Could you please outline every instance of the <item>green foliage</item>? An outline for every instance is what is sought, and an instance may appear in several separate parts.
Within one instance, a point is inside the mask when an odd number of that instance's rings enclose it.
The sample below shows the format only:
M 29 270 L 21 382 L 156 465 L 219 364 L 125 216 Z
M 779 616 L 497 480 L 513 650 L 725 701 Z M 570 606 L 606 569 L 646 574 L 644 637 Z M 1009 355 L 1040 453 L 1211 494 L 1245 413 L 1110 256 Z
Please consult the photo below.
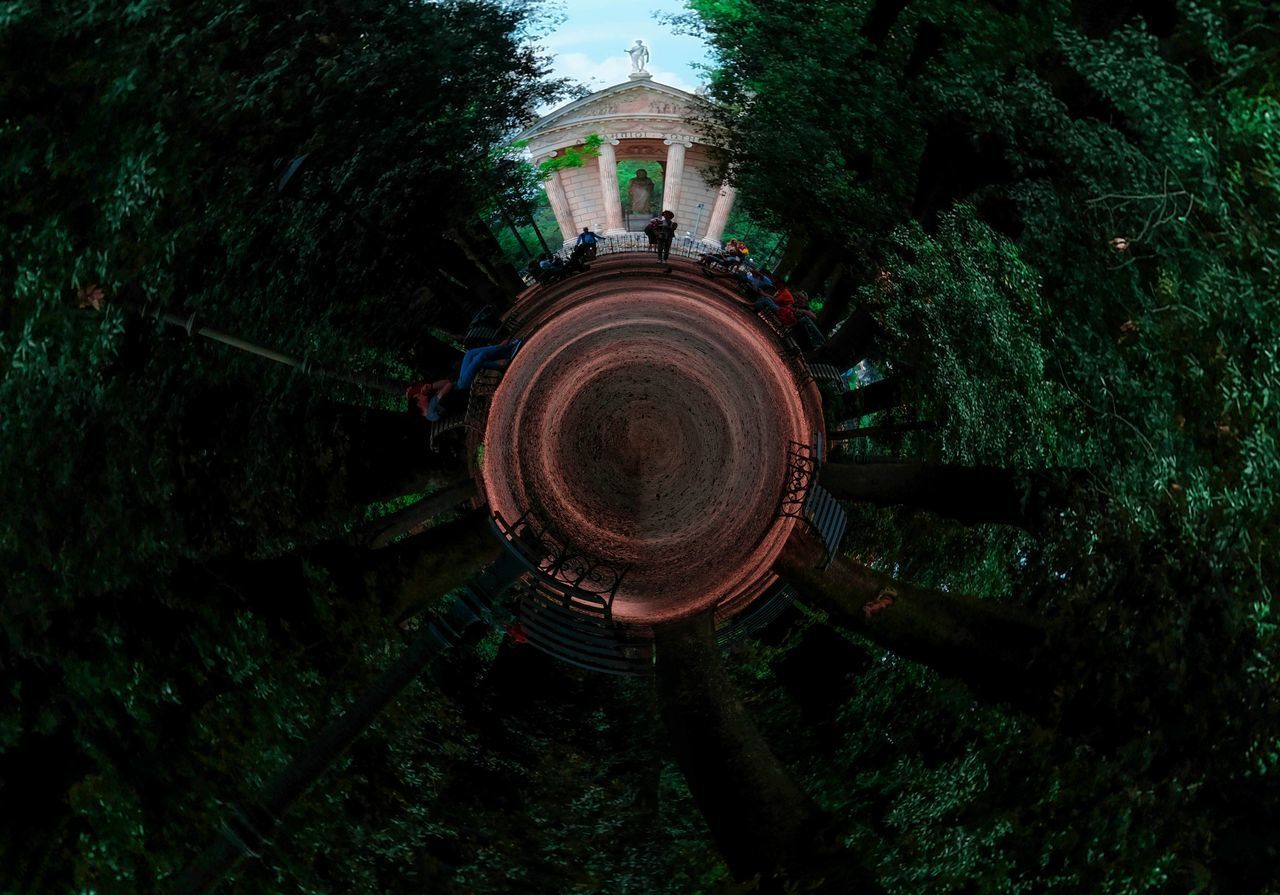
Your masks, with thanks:
M 465 322 L 474 291 L 494 288 L 488 273 L 463 258 L 456 239 L 501 193 L 524 188 L 520 176 L 486 154 L 560 91 L 524 39 L 532 18 L 526 3 L 382 4 L 356 1 L 288 11 L 227 4 L 108 3 L 71 8 L 11 7 L 0 21 L 5 112 L 0 130 L 5 239 L 0 247 L 0 503 L 0 559 L 8 580 L 0 606 L 0 775 L 5 803 L 39 806 L 4 818 L 0 890 L 150 892 L 214 830 L 223 807 L 261 779 L 389 653 L 387 606 L 333 585 L 331 567 L 302 575 L 298 555 L 346 526 L 382 490 L 379 471 L 414 466 L 392 437 L 417 423 L 373 408 L 381 399 L 349 389 L 321 389 L 286 370 L 167 330 L 126 310 L 128 301 L 185 313 L 258 342 L 354 372 L 422 375 L 455 362 L 425 335 L 431 325 Z M 289 197 L 277 196 L 278 160 L 308 155 Z M 396 884 L 342 871 L 342 890 L 388 892 Z M 331 851 L 346 833 L 328 826 L 305 855 Z M 103 312 L 77 307 L 96 283 L 108 298 Z M 378 657 L 351 656 L 353 642 L 377 645 Z M 430 730 L 428 705 L 405 728 Z M 376 823 L 391 823 L 386 806 L 369 810 Z M 396 774 L 435 773 L 426 762 Z M 246 891 L 278 891 L 261 879 Z
M 582 146 L 567 147 L 562 154 L 542 161 L 537 168 L 537 174 L 540 181 L 545 179 L 560 171 L 582 167 L 588 158 L 597 158 L 604 139 L 598 134 L 592 133 L 587 136 Z
M 527 205 L 518 206 L 529 210 L 528 214 L 510 213 L 504 219 L 500 214 L 491 219 L 490 227 L 494 231 L 503 256 L 514 268 L 521 269 L 527 267 L 532 258 L 537 257 L 543 250 L 542 241 L 546 240 L 550 248 L 562 245 L 565 237 L 561 232 L 544 190 L 539 189 Z M 518 240 L 507 221 L 514 225 Z M 537 238 L 540 232 L 543 240 Z
M 1044 614 L 1059 632 L 1050 649 L 1067 660 L 1063 731 L 1023 730 L 984 740 L 940 769 L 921 765 L 907 750 L 843 772 L 876 775 L 900 807 L 881 810 L 885 881 L 900 891 L 1265 891 L 1275 850 L 1256 834 L 1277 791 L 1277 653 L 1270 584 L 1277 576 L 1275 397 L 1280 336 L 1277 147 L 1275 23 L 1256 2 L 969 4 L 930 2 L 823 5 L 692 0 L 686 26 L 706 36 L 717 52 L 711 85 L 721 110 L 711 123 L 727 138 L 720 170 L 736 183 L 745 211 L 795 239 L 836 249 L 855 288 L 851 307 L 875 321 L 875 360 L 902 381 L 907 407 L 892 413 L 935 420 L 938 430 L 858 442 L 852 455 L 1081 469 L 1087 488 L 1057 526 L 1031 541 L 989 527 L 969 531 L 904 512 L 854 510 L 852 550 L 864 561 L 913 581 L 1015 601 Z M 915 715 L 966 718 L 948 704 L 948 688 L 927 681 L 909 691 L 887 686 Z M 896 722 L 887 710 L 858 718 L 862 730 Z M 940 813 L 934 796 L 966 794 Z M 843 814 L 855 824 L 866 804 L 854 801 Z
M 912 370 L 912 383 L 921 396 L 920 415 L 944 422 L 936 435 L 939 454 L 948 461 L 965 464 L 1005 464 L 1024 469 L 1063 462 L 1056 434 L 1063 428 L 1061 392 L 1044 379 L 1045 352 L 1039 331 L 1042 315 L 1036 274 L 1021 259 L 1016 247 L 976 219 L 971 208 L 962 208 L 943 217 L 936 235 L 925 234 L 917 223 L 903 224 L 890 235 L 884 250 L 886 271 L 876 284 L 864 287 L 859 298 L 864 305 L 882 308 L 877 317 L 884 329 L 883 351 Z M 1023 426 L 1008 425 L 1015 420 L 1024 420 Z
M 1037 537 L 992 526 L 963 528 L 920 514 L 852 507 L 849 549 L 864 563 L 921 584 L 1007 601 L 1045 614 L 1066 678 L 1050 718 L 1025 719 L 830 626 L 818 607 L 734 652 L 736 683 L 769 740 L 849 848 L 894 893 L 1273 893 L 1280 724 L 1275 609 L 1280 313 L 1280 129 L 1274 22 L 1263 2 L 977 4 L 692 0 L 718 58 L 711 84 L 728 150 L 720 162 L 742 197 L 725 235 L 746 238 L 758 259 L 775 254 L 779 237 L 835 249 L 877 329 L 878 362 L 903 380 L 911 411 L 938 421 L 938 430 L 858 444 L 860 455 L 1084 469 L 1089 494 Z M 289 11 L 225 4 L 106 3 L 71 10 L 12 4 L 0 12 L 0 177 L 7 199 L 0 256 L 0 564 L 0 781 L 5 803 L 0 890 L 130 892 L 158 890 L 226 815 L 395 657 L 412 541 L 370 558 L 324 542 L 366 512 L 401 505 L 376 474 L 414 459 L 389 447 L 406 422 L 373 397 L 314 384 L 208 343 L 189 342 L 125 310 L 129 300 L 191 314 L 260 342 L 357 372 L 408 377 L 451 366 L 455 353 L 428 334 L 455 331 L 494 277 L 461 249 L 484 242 L 472 228 L 531 197 L 538 176 L 592 157 L 598 137 L 538 171 L 508 144 L 533 109 L 560 94 L 527 42 L 535 13 L 527 2 L 347 3 Z M 494 634 L 406 692 L 280 826 L 270 860 L 246 865 L 231 885 L 241 892 L 734 892 L 665 746 L 647 685 L 583 675 Z M 277 161 L 307 155 L 289 198 L 276 195 Z M 110 300 L 102 313 L 77 307 L 96 283 Z M 533 210 L 549 239 L 557 232 L 542 201 Z

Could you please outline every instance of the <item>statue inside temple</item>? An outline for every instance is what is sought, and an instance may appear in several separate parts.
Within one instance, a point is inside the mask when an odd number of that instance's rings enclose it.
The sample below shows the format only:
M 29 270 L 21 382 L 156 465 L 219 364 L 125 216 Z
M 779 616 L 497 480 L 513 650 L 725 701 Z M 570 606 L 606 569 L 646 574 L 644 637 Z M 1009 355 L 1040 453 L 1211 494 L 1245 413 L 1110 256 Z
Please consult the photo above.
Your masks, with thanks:
M 649 214 L 654 186 L 654 181 L 650 179 L 645 169 L 641 168 L 636 173 L 629 183 L 627 189 L 632 214 Z

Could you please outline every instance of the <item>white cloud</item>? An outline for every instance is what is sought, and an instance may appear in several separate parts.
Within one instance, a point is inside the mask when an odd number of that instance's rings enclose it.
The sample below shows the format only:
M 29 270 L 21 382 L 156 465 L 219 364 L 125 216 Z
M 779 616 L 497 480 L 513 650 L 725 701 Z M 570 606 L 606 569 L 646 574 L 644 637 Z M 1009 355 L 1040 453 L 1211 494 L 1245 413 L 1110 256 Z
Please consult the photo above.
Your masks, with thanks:
M 600 60 L 582 52 L 568 52 L 555 55 L 552 74 L 557 77 L 566 77 L 583 84 L 595 91 L 627 81 L 631 70 L 629 58 L 624 55 L 610 56 Z M 693 93 L 696 86 L 679 73 L 665 70 L 651 71 L 654 81 Z
M 649 42 L 646 32 L 657 30 L 651 21 L 638 20 L 625 22 L 594 25 L 578 25 L 562 28 L 544 37 L 541 42 L 551 50 L 588 43 L 618 43 L 618 53 L 623 53 L 637 37 Z M 626 37 L 633 32 L 634 36 Z
M 621 4 L 613 0 L 551 0 L 548 8 L 564 16 L 558 28 L 543 35 L 537 40 L 540 51 L 552 58 L 552 76 L 566 78 L 583 85 L 593 92 L 627 81 L 631 68 L 626 51 L 637 38 L 643 39 L 653 54 L 649 66 L 655 81 L 694 93 L 700 79 L 692 66 L 706 59 L 707 48 L 699 38 L 674 32 L 654 19 L 654 13 L 684 12 L 684 0 L 642 0 L 638 3 Z M 539 110 L 543 115 L 552 109 Z

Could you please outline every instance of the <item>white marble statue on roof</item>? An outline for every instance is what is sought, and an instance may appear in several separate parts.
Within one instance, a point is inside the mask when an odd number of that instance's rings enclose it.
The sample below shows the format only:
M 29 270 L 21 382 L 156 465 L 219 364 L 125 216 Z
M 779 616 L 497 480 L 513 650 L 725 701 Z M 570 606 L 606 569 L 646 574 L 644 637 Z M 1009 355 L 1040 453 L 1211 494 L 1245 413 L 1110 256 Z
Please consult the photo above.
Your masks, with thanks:
M 636 39 L 635 43 L 631 48 L 626 51 L 630 57 L 632 68 L 632 74 L 647 74 L 646 66 L 650 58 L 650 52 L 641 39 Z

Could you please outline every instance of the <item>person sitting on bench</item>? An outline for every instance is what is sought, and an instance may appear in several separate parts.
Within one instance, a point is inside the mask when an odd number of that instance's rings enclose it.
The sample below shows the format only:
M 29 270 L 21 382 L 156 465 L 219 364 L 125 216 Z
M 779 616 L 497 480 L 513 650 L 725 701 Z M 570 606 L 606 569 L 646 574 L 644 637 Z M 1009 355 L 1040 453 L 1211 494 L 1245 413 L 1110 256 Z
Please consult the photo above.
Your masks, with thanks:
M 753 306 L 756 311 L 765 310 L 773 311 L 785 325 L 789 326 L 793 324 L 796 318 L 794 311 L 795 298 L 788 287 L 785 279 L 780 278 L 772 296 L 764 294 L 762 290 L 757 290 L 759 297 L 755 302 Z
M 756 268 L 744 266 L 736 275 L 742 284 L 745 292 L 753 300 L 758 300 L 765 297 L 766 292 L 773 288 L 773 281 L 767 274 Z
M 731 239 L 726 244 L 723 251 L 720 256 L 723 261 L 727 264 L 736 266 L 741 264 L 746 261 L 750 253 L 748 248 L 741 240 Z
M 407 395 L 429 421 L 438 421 L 445 412 L 445 400 L 456 391 L 463 392 L 468 391 L 482 370 L 502 370 L 508 366 L 521 344 L 520 339 L 509 339 L 501 343 L 472 349 L 464 353 L 456 380 L 442 380 L 410 386 Z
M 452 389 L 452 382 L 447 379 L 430 382 L 423 382 L 410 385 L 406 392 L 411 407 L 416 406 L 417 410 L 431 422 L 439 421 L 441 413 L 439 395 L 446 393 Z
M 505 369 L 514 357 L 521 343 L 521 339 L 508 339 L 501 343 L 469 350 L 463 356 L 458 377 L 453 387 L 460 391 L 468 390 L 481 370 L 498 370 Z

